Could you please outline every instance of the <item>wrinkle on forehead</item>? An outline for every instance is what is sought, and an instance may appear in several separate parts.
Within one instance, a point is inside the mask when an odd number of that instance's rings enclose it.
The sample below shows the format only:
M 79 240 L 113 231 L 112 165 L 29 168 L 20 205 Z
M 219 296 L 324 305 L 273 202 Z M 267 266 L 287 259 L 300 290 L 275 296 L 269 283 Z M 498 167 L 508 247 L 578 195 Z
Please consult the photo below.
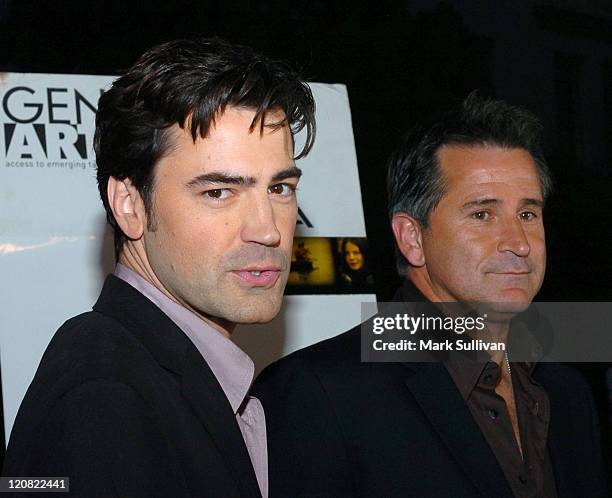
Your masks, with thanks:
M 506 148 L 490 146 L 459 146 L 452 145 L 442 147 L 438 153 L 438 157 L 447 188 L 447 194 L 458 188 L 474 194 L 485 190 L 496 189 L 505 190 L 514 188 L 533 192 L 529 197 L 534 197 L 536 192 L 541 198 L 541 187 L 534 160 L 526 150 L 517 148 Z

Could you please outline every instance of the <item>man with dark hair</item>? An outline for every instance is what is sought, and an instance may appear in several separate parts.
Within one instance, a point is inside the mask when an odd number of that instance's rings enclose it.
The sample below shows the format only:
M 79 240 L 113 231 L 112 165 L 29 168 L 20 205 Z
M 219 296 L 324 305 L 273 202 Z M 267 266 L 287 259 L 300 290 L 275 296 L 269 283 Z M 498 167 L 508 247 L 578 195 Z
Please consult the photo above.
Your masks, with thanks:
M 295 164 L 293 133 L 305 128 L 308 136 L 298 158 L 308 153 L 314 138 L 314 100 L 308 87 L 284 64 L 262 57 L 250 49 L 214 39 L 172 41 L 149 50 L 100 97 L 95 136 L 99 189 L 109 222 L 114 230 L 118 263 L 113 275 L 108 276 L 94 310 L 69 320 L 55 333 L 21 406 L 10 439 L 3 476 L 69 477 L 71 497 L 267 497 L 267 455 L 264 412 L 259 401 L 248 394 L 254 371 L 253 361 L 228 339 L 236 323 L 268 322 L 278 313 L 289 271 L 291 248 L 297 213 L 295 191 L 301 172 Z
M 458 498 L 547 497 L 606 497 L 594 405 L 587 384 L 572 368 L 535 361 L 512 361 L 502 350 L 472 354 L 454 351 L 437 356 L 438 362 L 361 363 L 360 326 L 350 331 L 297 352 L 267 369 L 258 380 L 255 391 L 265 406 L 269 445 L 271 497 L 449 497 Z M 398 250 L 398 269 L 408 278 L 393 300 L 402 303 L 418 302 L 425 309 L 443 312 L 452 304 L 488 303 L 495 313 L 487 323 L 488 330 L 507 345 L 510 319 L 528 306 L 542 285 L 546 258 L 542 208 L 553 184 L 539 145 L 540 126 L 535 117 L 521 109 L 472 94 L 454 111 L 409 135 L 390 159 L 388 181 L 390 219 Z

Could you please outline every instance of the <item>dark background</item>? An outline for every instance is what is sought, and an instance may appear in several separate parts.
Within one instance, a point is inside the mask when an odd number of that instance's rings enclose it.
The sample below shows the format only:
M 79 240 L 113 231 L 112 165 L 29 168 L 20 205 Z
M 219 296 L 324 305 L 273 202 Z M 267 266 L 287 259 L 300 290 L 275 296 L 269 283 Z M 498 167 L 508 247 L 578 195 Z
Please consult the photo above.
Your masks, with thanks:
M 611 301 L 610 216 L 612 209 L 612 47 L 612 0 L 434 1 L 355 0 L 347 1 L 287 1 L 273 0 L 132 2 L 125 0 L 85 1 L 0 0 L 0 71 L 94 74 L 117 74 L 130 65 L 145 49 L 161 41 L 193 35 L 217 35 L 237 43 L 243 43 L 295 64 L 309 81 L 346 84 L 350 97 L 367 232 L 370 243 L 370 262 L 376 275 L 378 300 L 388 300 L 399 283 L 391 256 L 394 249 L 386 214 L 385 160 L 402 133 L 415 122 L 450 106 L 473 90 L 528 107 L 542 119 L 546 132 L 546 153 L 558 184 L 546 210 L 549 265 L 539 301 Z M 607 364 L 578 364 L 591 383 L 600 413 L 608 455 L 610 451 L 610 395 L 606 385 Z

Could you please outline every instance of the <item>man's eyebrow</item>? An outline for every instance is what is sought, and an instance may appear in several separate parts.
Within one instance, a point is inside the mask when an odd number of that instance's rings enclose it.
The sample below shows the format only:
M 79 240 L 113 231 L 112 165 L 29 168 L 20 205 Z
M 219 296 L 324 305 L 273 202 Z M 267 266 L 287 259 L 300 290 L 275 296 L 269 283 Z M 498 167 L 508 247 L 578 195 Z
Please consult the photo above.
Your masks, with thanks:
M 465 203 L 461 208 L 461 210 L 467 210 L 478 207 L 482 207 L 492 205 L 499 204 L 503 202 L 495 198 L 482 198 L 484 199 L 479 199 Z M 536 206 L 542 208 L 544 207 L 544 201 L 540 199 L 536 198 L 524 198 L 520 200 L 520 206 Z
M 272 181 L 281 181 L 290 178 L 295 178 L 299 179 L 302 175 L 302 170 L 296 166 L 292 166 L 281 171 L 277 173 L 272 177 Z
M 257 179 L 253 177 L 240 175 L 234 175 L 229 173 L 219 172 L 211 172 L 196 176 L 185 184 L 188 188 L 199 187 L 206 187 L 212 184 L 228 184 L 242 186 L 251 186 L 257 184 Z M 302 172 L 298 167 L 294 166 L 280 171 L 273 176 L 271 181 L 281 181 L 288 178 L 301 178 Z
M 499 199 L 491 198 L 482 198 L 484 199 L 479 199 L 465 203 L 461 208 L 461 210 L 468 210 L 477 207 L 481 207 L 500 203 Z
M 254 185 L 257 181 L 255 178 L 247 176 L 238 175 L 234 175 L 222 172 L 212 172 L 198 175 L 186 183 L 187 188 L 208 186 L 211 184 L 221 184 L 244 185 Z
M 525 198 L 521 199 L 521 205 L 524 206 L 536 206 L 542 208 L 544 208 L 544 201 L 540 199 L 534 198 Z

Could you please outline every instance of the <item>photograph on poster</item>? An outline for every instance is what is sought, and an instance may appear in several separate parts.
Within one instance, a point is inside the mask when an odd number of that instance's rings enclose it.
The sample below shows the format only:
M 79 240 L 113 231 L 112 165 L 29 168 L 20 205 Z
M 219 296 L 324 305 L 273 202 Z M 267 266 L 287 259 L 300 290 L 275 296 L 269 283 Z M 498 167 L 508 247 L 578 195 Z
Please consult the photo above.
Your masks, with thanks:
M 294 243 L 290 274 L 286 291 L 286 295 L 309 294 L 366 294 L 375 292 L 373 275 L 370 271 L 367 251 L 368 243 L 367 238 L 343 238 L 295 237 Z

